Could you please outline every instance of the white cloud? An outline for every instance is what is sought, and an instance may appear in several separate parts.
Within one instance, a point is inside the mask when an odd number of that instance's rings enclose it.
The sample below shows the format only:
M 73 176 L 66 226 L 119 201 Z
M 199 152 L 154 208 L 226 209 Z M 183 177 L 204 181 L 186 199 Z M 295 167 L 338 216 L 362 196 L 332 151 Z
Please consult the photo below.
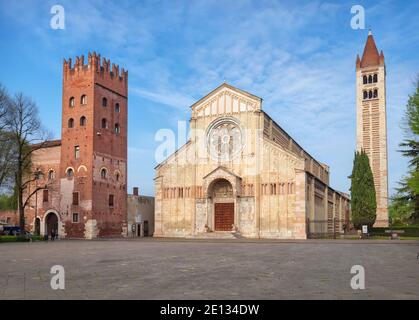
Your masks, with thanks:
M 135 94 L 139 96 L 158 103 L 178 109 L 183 111 L 189 106 L 193 105 L 194 99 L 188 96 L 175 91 L 170 92 L 168 91 L 163 91 L 155 92 L 140 88 L 131 88 L 130 91 Z
M 364 31 L 349 31 L 350 4 L 320 1 L 295 5 L 286 2 L 260 1 L 195 1 L 145 2 L 138 6 L 129 1 L 63 1 L 68 15 L 67 29 L 64 37 L 52 36 L 48 28 L 35 27 L 35 35 L 53 52 L 57 46 L 69 54 L 85 53 L 95 45 L 130 72 L 130 94 L 169 107 L 171 117 L 161 119 L 162 127 L 184 118 L 192 103 L 225 81 L 264 98 L 264 109 L 305 148 L 320 160 L 331 165 L 332 185 L 345 191 L 349 186 L 348 173 L 351 169 L 355 136 L 355 60 L 358 49 L 363 47 L 366 36 Z M 393 186 L 405 166 L 405 161 L 396 150 L 401 137 L 400 121 L 413 76 L 419 69 L 418 63 L 403 56 L 419 38 L 417 21 L 411 17 L 416 4 L 409 4 L 395 10 L 386 3 L 367 7 L 367 22 L 381 32 L 376 37 L 377 45 L 385 51 L 388 70 L 387 95 L 388 99 L 389 171 Z M 29 32 L 28 26 L 38 26 L 41 13 L 38 5 L 20 15 L 21 8 L 31 2 L 17 5 L 2 4 L 2 8 Z M 130 157 L 145 155 L 134 150 L 130 152 Z M 162 106 L 162 113 L 169 111 Z

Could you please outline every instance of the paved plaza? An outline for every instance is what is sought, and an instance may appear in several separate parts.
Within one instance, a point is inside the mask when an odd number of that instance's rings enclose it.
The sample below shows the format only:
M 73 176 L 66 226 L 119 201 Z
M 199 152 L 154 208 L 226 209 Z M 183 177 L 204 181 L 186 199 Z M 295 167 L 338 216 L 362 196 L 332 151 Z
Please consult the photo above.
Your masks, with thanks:
M 340 240 L 276 241 L 139 239 L 133 240 L 94 241 L 63 240 L 54 242 L 20 243 L 0 243 L 0 299 L 419 299 L 419 242 L 409 241 L 346 241 Z M 51 277 L 50 270 L 53 265 L 62 265 L 65 270 L 65 290 L 52 290 L 50 283 Z M 349 284 L 353 276 L 350 272 L 352 265 L 362 265 L 365 269 L 365 290 L 353 290 Z

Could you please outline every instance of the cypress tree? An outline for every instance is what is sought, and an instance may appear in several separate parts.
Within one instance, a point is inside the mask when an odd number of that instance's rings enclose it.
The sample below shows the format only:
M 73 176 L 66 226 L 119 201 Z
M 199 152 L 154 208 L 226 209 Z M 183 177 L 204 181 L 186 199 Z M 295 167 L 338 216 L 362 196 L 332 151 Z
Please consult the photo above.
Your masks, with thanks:
M 355 154 L 352 175 L 350 176 L 351 180 L 351 221 L 356 229 L 361 229 L 363 224 L 371 228 L 375 222 L 376 218 L 376 195 L 373 177 L 367 154 L 363 150 L 360 152 L 356 152 Z

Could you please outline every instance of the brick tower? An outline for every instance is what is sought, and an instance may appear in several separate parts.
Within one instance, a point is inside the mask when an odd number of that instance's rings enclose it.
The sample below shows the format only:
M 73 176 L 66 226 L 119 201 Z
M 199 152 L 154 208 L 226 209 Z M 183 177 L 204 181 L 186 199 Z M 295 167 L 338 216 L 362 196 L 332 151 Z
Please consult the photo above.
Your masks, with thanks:
M 78 57 L 73 67 L 71 59 L 63 63 L 62 125 L 62 140 L 60 170 L 60 207 L 64 222 L 65 236 L 71 238 L 82 238 L 91 239 L 99 237 L 120 237 L 126 228 L 127 192 L 127 113 L 128 71 L 120 70 L 118 66 L 105 59 L 101 62 L 100 56 L 95 53 L 89 53 L 87 65 L 84 61 L 84 56 Z
M 372 33 L 369 31 L 363 54 L 361 59 L 357 55 L 356 66 L 356 86 L 357 96 L 356 100 L 357 110 L 357 150 L 363 149 L 368 155 L 374 179 L 374 183 L 376 191 L 377 207 L 377 217 L 375 226 L 388 226 L 388 180 L 387 147 L 386 106 L 386 71 L 383 51 L 378 52 Z

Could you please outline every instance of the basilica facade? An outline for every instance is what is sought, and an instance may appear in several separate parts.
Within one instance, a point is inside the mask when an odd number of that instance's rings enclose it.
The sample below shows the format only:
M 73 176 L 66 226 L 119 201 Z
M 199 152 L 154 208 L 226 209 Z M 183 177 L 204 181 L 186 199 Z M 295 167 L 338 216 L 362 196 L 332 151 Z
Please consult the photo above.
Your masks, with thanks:
M 348 196 L 329 187 L 329 167 L 315 159 L 276 123 L 268 114 L 263 111 L 261 98 L 225 83 L 224 83 L 191 106 L 190 137 L 188 142 L 156 167 L 155 188 L 155 237 L 229 237 L 295 239 L 304 239 L 313 234 L 341 232 L 349 219 L 349 201 Z

